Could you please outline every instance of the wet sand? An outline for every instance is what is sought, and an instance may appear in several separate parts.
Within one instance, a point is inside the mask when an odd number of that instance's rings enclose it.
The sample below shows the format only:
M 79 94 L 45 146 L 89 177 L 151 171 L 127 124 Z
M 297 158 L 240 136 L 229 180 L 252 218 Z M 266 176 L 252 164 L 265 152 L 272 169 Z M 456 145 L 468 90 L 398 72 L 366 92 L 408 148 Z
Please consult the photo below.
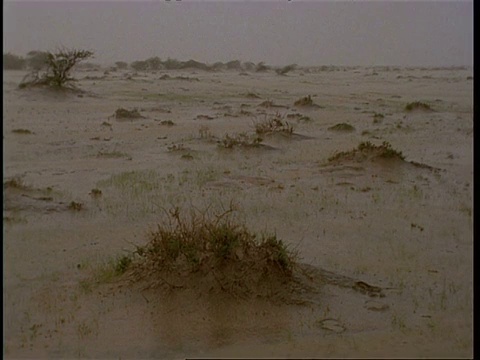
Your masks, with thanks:
M 16 89 L 25 72 L 4 71 L 4 355 L 8 358 L 174 358 L 215 356 L 220 357 L 441 357 L 468 358 L 473 356 L 473 86 L 472 69 L 357 68 L 328 71 L 294 71 L 283 77 L 272 73 L 260 73 L 171 71 L 126 76 L 127 72 L 76 72 L 77 85 L 87 93 L 80 95 Z M 226 207 L 234 203 L 239 217 L 255 232 L 272 232 L 299 252 L 302 262 L 384 288 L 385 297 L 373 298 L 347 287 L 326 284 L 303 305 L 271 304 L 262 300 L 241 301 L 227 297 L 195 297 L 185 291 L 166 296 L 132 287 L 105 276 L 97 285 L 90 281 L 109 261 L 134 249 L 134 244 L 146 244 L 148 233 L 171 206 L 186 208 Z M 222 149 L 219 144 L 226 134 L 255 133 L 254 125 L 277 112 L 293 126 L 295 137 L 264 136 L 264 147 L 249 149 Z M 385 140 L 405 156 L 405 161 L 329 160 L 337 152 L 351 150 L 366 141 L 379 145 Z M 138 109 L 143 118 L 126 120 L 111 116 L 119 108 Z M 428 103 L 433 111 L 405 111 L 406 104 L 416 101 Z M 309 94 L 317 107 L 295 107 L 293 102 Z M 354 126 L 353 132 L 328 129 L 342 122 Z M 5 185 L 12 178 L 21 179 L 22 186 Z M 268 99 L 280 107 L 258 106 Z M 91 189 L 100 189 L 102 196 L 94 196 Z M 82 204 L 77 211 L 71 202 Z

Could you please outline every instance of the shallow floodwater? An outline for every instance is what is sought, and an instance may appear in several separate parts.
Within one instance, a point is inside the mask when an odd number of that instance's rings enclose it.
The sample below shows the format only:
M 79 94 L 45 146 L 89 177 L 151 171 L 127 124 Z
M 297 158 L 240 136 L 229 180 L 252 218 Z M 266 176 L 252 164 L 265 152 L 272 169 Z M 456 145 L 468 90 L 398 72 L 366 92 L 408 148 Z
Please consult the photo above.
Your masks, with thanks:
M 169 72 L 171 79 L 161 80 L 163 73 L 138 74 L 127 80 L 123 72 L 77 72 L 78 84 L 87 94 L 53 94 L 38 90 L 17 90 L 24 72 L 4 72 L 4 353 L 6 358 L 172 358 L 212 356 L 225 357 L 472 357 L 473 344 L 473 141 L 473 85 L 471 69 L 405 69 L 331 68 L 329 72 L 296 70 L 283 77 L 272 73 L 241 75 L 235 72 Z M 375 298 L 331 284 L 320 287 L 305 305 L 275 305 L 259 300 L 242 301 L 226 297 L 195 297 L 187 292 L 174 292 L 168 296 L 131 286 L 105 274 L 106 263 L 148 242 L 148 234 L 172 206 L 224 209 L 232 204 L 237 210 L 236 215 L 254 231 L 273 233 L 297 250 L 302 262 L 384 288 L 385 298 Z M 254 124 L 278 113 L 294 127 L 295 137 L 263 137 L 264 147 L 252 149 L 222 149 L 219 145 L 226 134 L 255 133 Z M 328 160 L 333 154 L 355 148 L 364 140 L 379 145 L 385 140 L 404 155 L 406 161 Z M 120 121 L 111 116 L 119 108 L 138 109 L 145 118 Z M 405 111 L 405 106 L 414 100 L 430 104 L 432 111 Z M 317 107 L 294 107 L 294 101 L 309 94 Z M 355 127 L 351 132 L 333 131 L 328 128 L 344 122 Z M 11 178 L 21 179 L 21 186 L 5 186 Z M 267 99 L 282 107 L 258 106 Z M 96 197 L 91 190 L 100 189 L 101 195 Z M 71 202 L 82 205 L 77 211 Z

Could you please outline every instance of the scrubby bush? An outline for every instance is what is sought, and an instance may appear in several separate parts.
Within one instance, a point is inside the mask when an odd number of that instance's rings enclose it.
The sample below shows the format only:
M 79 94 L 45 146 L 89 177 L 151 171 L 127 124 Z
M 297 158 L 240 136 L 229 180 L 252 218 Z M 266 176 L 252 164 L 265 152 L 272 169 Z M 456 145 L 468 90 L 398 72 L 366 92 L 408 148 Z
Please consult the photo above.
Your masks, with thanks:
M 39 75 L 37 69 L 35 69 L 25 78 L 20 85 L 21 88 L 32 86 L 46 86 L 54 88 L 64 88 L 71 82 L 75 80 L 74 78 L 70 76 L 72 69 L 81 61 L 93 56 L 93 52 L 87 50 L 63 49 L 56 52 L 57 53 L 48 52 L 48 56 L 46 62 L 46 69 L 43 74 Z M 26 78 L 30 79 L 25 81 Z

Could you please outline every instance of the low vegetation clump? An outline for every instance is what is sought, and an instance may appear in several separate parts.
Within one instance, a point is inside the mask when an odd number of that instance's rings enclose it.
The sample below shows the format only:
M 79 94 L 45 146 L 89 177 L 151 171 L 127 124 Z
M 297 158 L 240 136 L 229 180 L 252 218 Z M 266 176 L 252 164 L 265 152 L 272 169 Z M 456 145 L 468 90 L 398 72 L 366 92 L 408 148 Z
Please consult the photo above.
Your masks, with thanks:
M 279 288 L 284 290 L 294 283 L 294 271 L 297 265 L 295 253 L 289 249 L 287 245 L 275 235 L 258 235 L 253 233 L 242 223 L 236 222 L 232 215 L 232 208 L 221 214 L 193 211 L 189 217 L 183 217 L 177 207 L 168 213 L 168 219 L 149 234 L 149 242 L 144 246 L 138 246 L 135 252 L 135 261 L 123 264 L 129 267 L 130 278 L 137 282 L 144 281 L 147 287 L 160 288 L 167 290 L 180 289 L 191 289 L 219 293 L 226 293 L 244 299 L 251 296 L 270 297 L 277 295 Z
M 255 130 L 258 135 L 267 135 L 276 133 L 280 133 L 289 135 L 293 134 L 294 129 L 292 125 L 291 125 L 286 121 L 281 118 L 279 114 L 277 114 L 269 119 L 265 117 L 264 121 L 255 124 Z
M 84 207 L 85 206 L 81 203 L 73 201 L 72 200 L 68 206 L 69 209 L 73 211 L 81 211 Z
M 39 67 L 34 68 L 31 73 L 26 76 L 19 86 L 21 88 L 42 86 L 57 89 L 69 89 L 73 90 L 77 89 L 71 84 L 76 80 L 71 75 L 72 70 L 78 63 L 87 59 L 93 57 L 94 53 L 87 50 L 67 49 L 63 49 L 54 53 L 52 52 L 46 52 L 44 58 L 42 58 L 44 67 L 46 68 L 42 74 L 39 73 Z
M 375 124 L 379 123 L 383 120 L 385 116 L 383 114 L 379 113 L 375 113 L 373 116 L 373 123 Z
M 89 194 L 94 198 L 98 198 L 102 196 L 102 192 L 101 190 L 97 188 L 93 188 L 90 192 Z
M 314 104 L 312 99 L 310 95 L 307 96 L 302 98 L 301 98 L 295 101 L 294 104 L 296 106 L 311 106 Z
M 24 134 L 24 135 L 28 134 L 32 134 L 32 131 L 31 131 L 27 129 L 15 129 L 11 131 L 13 132 L 11 133 L 20 134 Z
M 284 66 L 283 68 L 276 69 L 275 72 L 279 75 L 285 75 L 289 72 L 293 70 L 295 70 L 296 66 L 295 64 L 291 64 L 291 65 Z
M 29 188 L 20 177 L 15 177 L 13 178 L 8 180 L 3 183 L 3 188 L 5 189 L 10 188 L 24 190 Z
M 375 145 L 368 141 L 366 142 L 361 142 L 358 147 L 349 151 L 341 152 L 337 153 L 328 159 L 329 162 L 332 162 L 340 160 L 362 160 L 376 158 L 397 159 L 404 160 L 404 157 L 401 151 L 396 150 L 392 148 L 391 144 L 385 141 L 380 145 Z
M 120 108 L 116 110 L 114 115 L 116 119 L 132 119 L 145 118 L 139 112 L 137 108 L 131 109 L 133 110 L 129 110 L 122 108 Z
M 226 134 L 225 136 L 219 143 L 220 146 L 227 149 L 231 149 L 235 147 L 241 147 L 245 148 L 252 147 L 259 147 L 263 139 L 258 136 L 253 135 L 253 136 L 244 132 L 237 134 L 232 135 Z
M 323 108 L 323 106 L 318 105 L 313 102 L 311 95 L 309 95 L 305 97 L 299 99 L 294 102 L 294 106 L 298 107 L 315 108 Z
M 329 130 L 333 131 L 346 132 L 350 132 L 355 131 L 355 128 L 351 125 L 347 123 L 340 123 L 328 128 Z
M 414 102 L 408 103 L 405 107 L 406 112 L 407 111 L 422 110 L 426 111 L 430 111 L 433 109 L 428 104 L 421 102 L 418 101 Z
M 260 99 L 261 98 L 258 94 L 251 92 L 247 93 L 245 96 L 248 98 L 256 99 Z

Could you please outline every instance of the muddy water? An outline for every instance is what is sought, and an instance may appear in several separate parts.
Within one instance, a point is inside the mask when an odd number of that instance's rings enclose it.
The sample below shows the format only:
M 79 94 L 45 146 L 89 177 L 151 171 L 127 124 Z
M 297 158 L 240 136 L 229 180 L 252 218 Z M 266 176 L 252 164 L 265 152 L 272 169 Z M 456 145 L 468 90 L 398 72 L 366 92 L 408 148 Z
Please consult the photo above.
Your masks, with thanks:
M 284 77 L 268 74 L 241 76 L 235 73 L 171 75 L 199 77 L 199 82 L 159 81 L 156 74 L 125 81 L 115 72 L 100 81 L 82 79 L 89 73 L 78 73 L 79 85 L 96 96 L 58 98 L 38 91 L 22 92 L 14 88 L 23 75 L 7 71 L 4 80 L 4 181 L 19 176 L 25 188 L 4 188 L 4 301 L 5 357 L 12 358 L 182 358 L 186 356 L 303 357 L 381 356 L 470 357 L 472 353 L 473 221 L 472 83 L 469 70 L 402 70 L 403 79 L 397 79 L 398 72 L 380 71 L 377 77 L 364 77 L 368 69 L 291 75 Z M 272 232 L 298 250 L 302 262 L 384 288 L 385 298 L 373 298 L 348 288 L 326 283 L 302 305 L 273 305 L 259 300 L 243 302 L 227 297 L 195 297 L 187 292 L 163 295 L 121 283 L 104 272 L 108 262 L 146 242 L 148 233 L 171 206 L 227 208 L 232 203 L 238 209 L 237 216 L 254 230 Z M 256 106 L 266 99 L 291 107 L 281 111 L 309 116 L 311 121 L 293 122 L 295 132 L 308 138 L 265 138 L 264 143 L 275 149 L 219 150 L 216 141 L 227 133 L 253 132 L 253 123 L 278 110 Z M 385 140 L 405 155 L 406 162 L 327 162 L 335 152 L 351 150 L 363 140 L 378 144 Z M 120 107 L 139 107 L 145 119 L 119 122 L 109 117 Z M 429 103 L 435 112 L 404 112 L 406 103 L 419 100 Z M 293 101 L 308 94 L 322 108 L 293 108 Z M 356 127 L 352 133 L 332 132 L 328 128 L 344 121 Z M 244 96 L 253 88 L 263 99 L 252 99 Z M 14 134 L 14 129 L 29 129 L 33 134 Z M 383 113 L 384 119 L 374 122 L 373 113 Z M 83 204 L 79 211 L 70 207 L 72 201 Z M 103 192 L 98 198 L 90 194 L 95 187 Z M 161 125 L 162 120 L 173 120 L 174 126 Z M 242 108 L 257 116 L 241 114 Z M 416 166 L 411 161 L 429 166 Z

